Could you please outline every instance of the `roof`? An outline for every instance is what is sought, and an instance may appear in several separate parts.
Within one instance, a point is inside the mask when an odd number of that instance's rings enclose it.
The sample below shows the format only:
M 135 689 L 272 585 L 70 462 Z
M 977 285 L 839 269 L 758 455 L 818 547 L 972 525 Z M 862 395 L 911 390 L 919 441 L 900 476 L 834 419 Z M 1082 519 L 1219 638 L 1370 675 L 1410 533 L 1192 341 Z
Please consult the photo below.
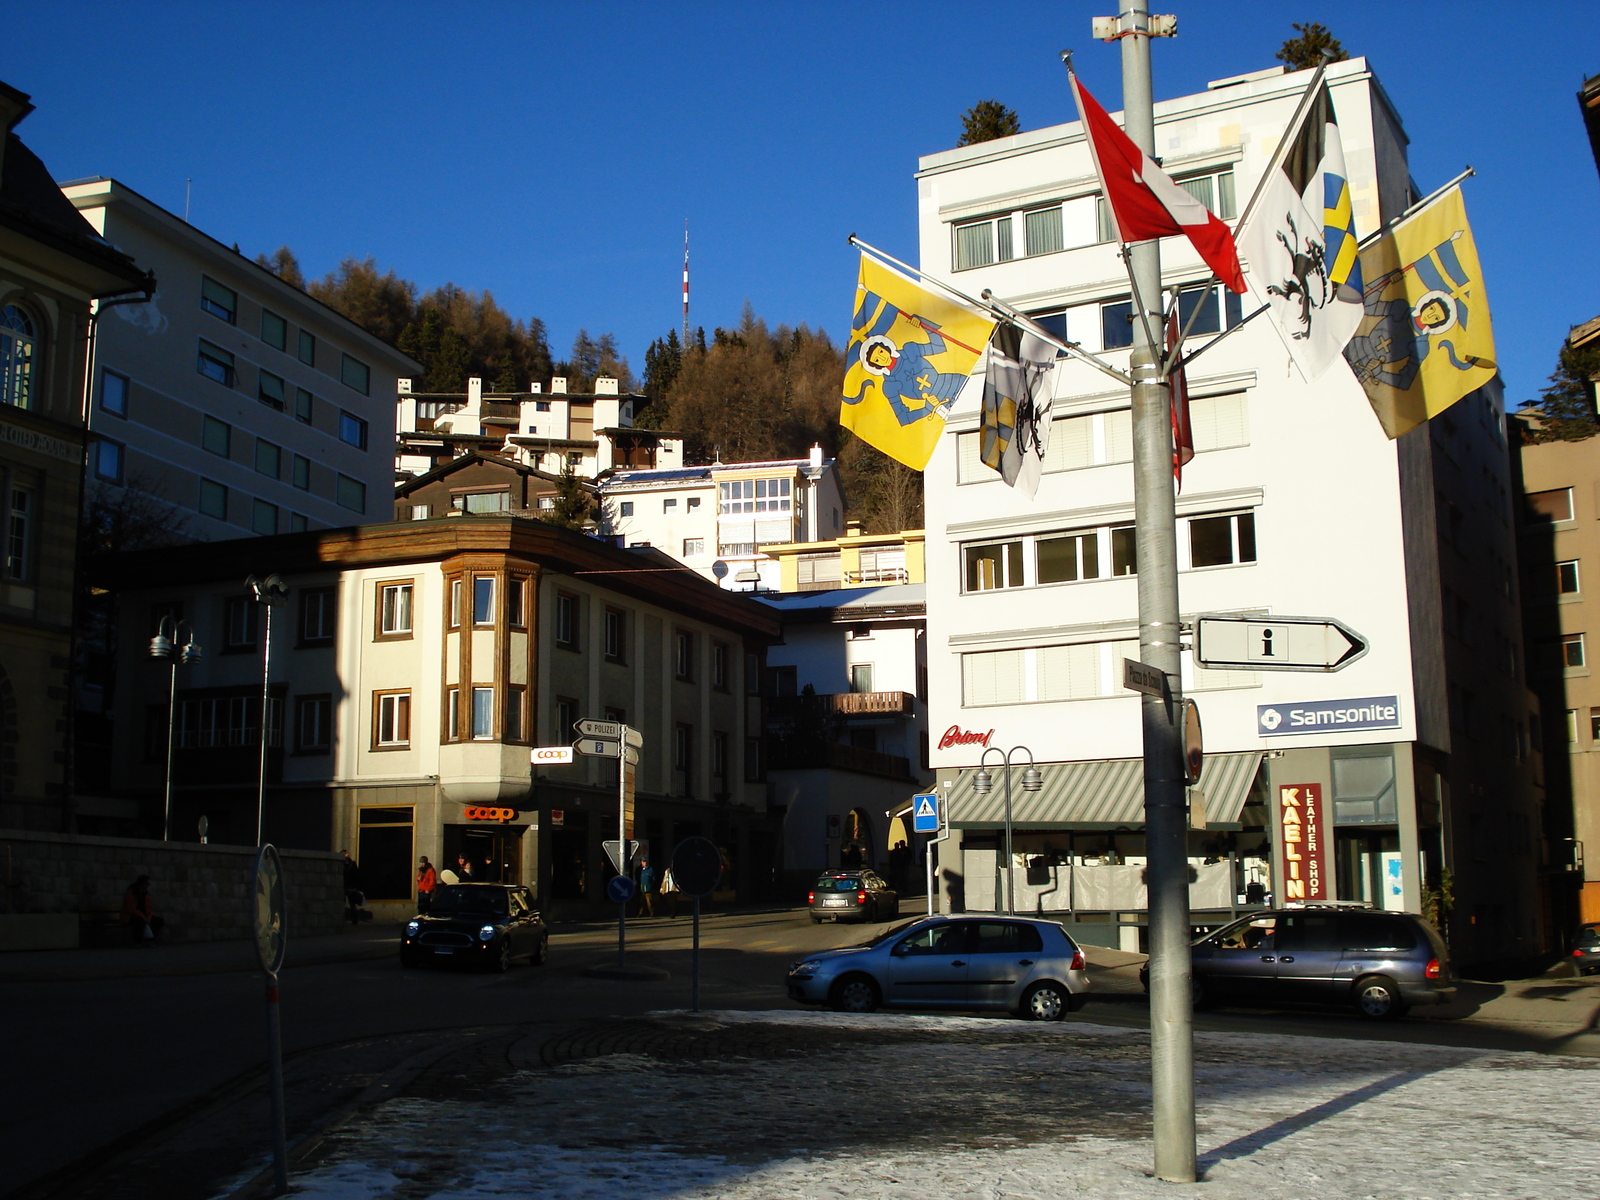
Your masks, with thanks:
M 667 469 L 627 469 L 616 472 L 609 477 L 606 484 L 635 484 L 644 485 L 685 481 L 708 478 L 710 474 L 710 467 L 688 467 Z
M 878 586 L 796 593 L 756 597 L 760 602 L 772 606 L 787 615 L 814 615 L 817 620 L 835 619 L 844 620 L 901 615 L 914 616 L 925 615 L 926 585 L 919 582 Z
M 422 486 L 436 482 L 466 467 L 480 463 L 504 468 L 519 475 L 539 478 L 553 483 L 559 481 L 557 476 L 500 456 L 473 450 L 396 486 L 396 497 L 404 496 Z
M 154 276 L 138 267 L 132 258 L 107 243 L 57 187 L 44 163 L 13 133 L 7 133 L 3 170 L 0 174 L 0 222 L 35 240 L 96 267 L 110 276 L 97 294 L 108 295 L 155 287 Z
M 483 514 L 367 524 L 278 535 L 250 537 L 107 556 L 91 561 L 89 576 L 111 589 L 156 591 L 175 586 L 226 582 L 235 585 L 248 575 L 274 571 L 285 576 L 324 574 L 340 570 L 444 562 L 466 555 L 504 554 L 539 564 L 554 574 L 567 575 L 629 597 L 720 626 L 732 636 L 774 642 L 780 637 L 780 621 L 771 609 L 737 593 L 723 589 L 686 566 L 655 551 L 619 549 L 600 540 L 525 515 Z
M 1038 764 L 1044 782 L 1040 792 L 1023 792 L 1018 779 L 1011 788 L 1012 827 L 1039 830 L 1112 827 L 1142 828 L 1144 824 L 1143 759 L 1121 759 Z M 1202 793 L 1208 828 L 1237 826 L 1262 758 L 1261 750 L 1205 755 L 1200 781 L 1192 791 Z M 977 767 L 962 767 L 951 791 L 950 824 L 967 829 L 1003 829 L 1006 788 L 999 778 L 987 795 L 979 795 L 972 786 Z

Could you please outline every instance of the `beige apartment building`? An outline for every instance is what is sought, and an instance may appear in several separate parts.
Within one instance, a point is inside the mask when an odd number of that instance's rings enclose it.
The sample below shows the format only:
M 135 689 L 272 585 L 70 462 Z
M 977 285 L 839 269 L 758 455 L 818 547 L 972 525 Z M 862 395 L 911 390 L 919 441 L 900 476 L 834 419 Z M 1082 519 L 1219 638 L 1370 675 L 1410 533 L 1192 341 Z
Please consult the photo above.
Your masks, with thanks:
M 1600 921 L 1600 675 L 1594 674 L 1600 655 L 1600 437 L 1579 441 L 1556 441 L 1521 445 L 1521 485 L 1526 498 L 1519 543 L 1530 683 L 1539 697 L 1548 820 L 1549 893 L 1556 920 L 1563 923 Z M 1537 413 L 1526 406 L 1512 425 L 1537 425 Z M 1600 336 L 1599 319 L 1575 330 L 1574 335 Z
M 262 731 L 264 612 L 242 586 L 248 574 L 278 573 L 289 593 L 273 610 L 264 825 L 268 840 L 295 848 L 348 849 L 359 859 L 369 900 L 398 910 L 413 902 L 413 867 L 419 854 L 447 864 L 463 853 L 492 878 L 531 884 L 548 906 L 601 903 L 608 870 L 601 842 L 618 837 L 619 796 L 616 759 L 580 757 L 572 764 L 532 763 L 533 748 L 571 744 L 576 720 L 622 721 L 643 734 L 632 832 L 661 854 L 686 835 L 708 836 L 725 850 L 735 891 L 759 896 L 776 848 L 765 824 L 760 681 L 766 646 L 779 637 L 778 615 L 750 599 L 729 593 L 650 549 L 628 550 L 518 515 L 459 515 L 166 549 L 125 556 L 105 582 L 117 590 L 119 655 L 113 756 L 124 765 L 119 784 L 153 826 L 162 819 L 169 718 L 173 735 L 173 830 L 188 841 L 205 814 L 212 841 L 254 844 Z M 149 643 L 162 617 L 177 617 L 204 652 L 198 664 L 173 666 L 148 658 Z M 179 673 L 170 714 L 167 687 L 171 669 Z
M 94 440 L 90 464 L 91 490 L 116 501 L 129 487 L 162 500 L 187 537 L 205 541 L 389 520 L 392 510 L 396 380 L 419 371 L 419 364 L 302 291 L 117 180 L 97 178 L 65 184 L 61 191 L 102 237 L 156 271 L 161 286 L 150 304 L 113 308 L 98 323 L 88 417 Z

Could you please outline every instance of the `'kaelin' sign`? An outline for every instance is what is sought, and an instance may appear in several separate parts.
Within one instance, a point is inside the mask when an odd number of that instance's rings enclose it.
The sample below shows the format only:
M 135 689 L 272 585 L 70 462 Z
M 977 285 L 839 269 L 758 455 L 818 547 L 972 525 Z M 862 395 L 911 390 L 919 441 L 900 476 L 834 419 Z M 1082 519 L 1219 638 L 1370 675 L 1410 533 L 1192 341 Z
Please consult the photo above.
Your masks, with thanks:
M 1321 784 L 1295 784 L 1278 786 L 1278 814 L 1280 841 L 1283 851 L 1279 903 L 1328 900 L 1331 894 L 1326 851 L 1326 822 Z

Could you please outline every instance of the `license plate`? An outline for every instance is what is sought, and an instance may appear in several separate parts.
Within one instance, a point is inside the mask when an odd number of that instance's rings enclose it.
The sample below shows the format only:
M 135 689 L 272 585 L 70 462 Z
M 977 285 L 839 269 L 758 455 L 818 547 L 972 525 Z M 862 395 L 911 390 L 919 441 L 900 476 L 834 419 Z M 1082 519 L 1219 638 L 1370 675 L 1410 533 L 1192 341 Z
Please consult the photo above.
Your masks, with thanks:
M 447 949 L 439 949 L 434 951 L 437 955 L 453 955 L 454 951 Z
M 844 897 L 824 897 L 822 902 L 824 906 L 844 906 L 848 903 L 848 899 Z

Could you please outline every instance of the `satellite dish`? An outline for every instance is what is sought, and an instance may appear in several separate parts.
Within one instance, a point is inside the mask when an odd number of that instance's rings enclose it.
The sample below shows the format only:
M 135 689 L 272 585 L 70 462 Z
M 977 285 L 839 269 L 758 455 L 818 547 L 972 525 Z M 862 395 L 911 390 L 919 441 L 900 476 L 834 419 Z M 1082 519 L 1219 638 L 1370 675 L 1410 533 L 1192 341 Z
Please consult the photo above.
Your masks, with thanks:
M 715 577 L 720 580 L 726 577 L 729 572 L 729 566 L 725 561 L 718 559 L 712 566 L 712 572 Z

